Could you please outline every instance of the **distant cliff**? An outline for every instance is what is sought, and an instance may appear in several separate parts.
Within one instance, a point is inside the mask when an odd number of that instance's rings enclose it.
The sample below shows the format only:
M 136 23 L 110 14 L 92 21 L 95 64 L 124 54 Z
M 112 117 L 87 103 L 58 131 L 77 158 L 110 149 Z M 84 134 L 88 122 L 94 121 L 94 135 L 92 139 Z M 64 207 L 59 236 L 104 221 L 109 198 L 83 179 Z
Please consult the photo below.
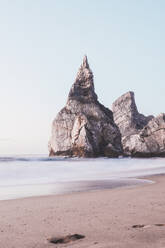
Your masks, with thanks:
M 114 102 L 112 108 L 113 112 L 109 109 L 105 107 L 99 102 L 94 89 L 94 85 L 93 74 L 88 63 L 87 57 L 85 56 L 79 70 L 75 81 L 71 87 L 66 105 L 57 115 L 54 121 L 53 121 L 51 137 L 49 143 L 49 156 L 66 156 L 89 157 L 107 156 L 108 157 L 118 157 L 119 155 L 140 157 L 165 156 L 165 113 L 155 118 L 151 116 L 146 117 L 138 112 L 135 101 L 133 92 L 129 92 L 123 95 Z

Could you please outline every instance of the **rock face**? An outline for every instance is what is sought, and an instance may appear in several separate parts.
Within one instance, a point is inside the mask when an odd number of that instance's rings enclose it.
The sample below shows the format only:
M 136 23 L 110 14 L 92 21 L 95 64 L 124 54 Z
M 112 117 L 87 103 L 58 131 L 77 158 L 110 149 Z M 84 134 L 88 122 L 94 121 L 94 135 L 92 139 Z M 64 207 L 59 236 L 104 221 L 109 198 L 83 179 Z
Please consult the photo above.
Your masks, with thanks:
M 120 132 L 113 119 L 113 115 L 111 111 L 107 108 L 100 104 L 98 100 L 94 89 L 93 74 L 89 66 L 86 55 L 79 70 L 75 81 L 71 88 L 68 98 L 66 106 L 59 112 L 57 116 L 53 122 L 51 140 L 50 138 L 49 147 L 50 155 L 72 156 L 85 157 L 92 157 L 101 156 L 116 157 L 122 153 L 121 138 Z
M 145 116 L 139 113 L 136 106 L 133 92 L 128 92 L 122 96 L 113 103 L 113 109 L 114 119 L 120 130 L 122 137 L 122 142 L 124 155 L 128 155 L 134 157 L 146 157 L 161 156 L 165 156 L 165 114 L 162 114 L 155 118 L 152 116 L 145 117 Z
M 50 156 L 67 156 L 90 157 L 105 156 L 112 157 L 116 157 L 123 154 L 123 155 L 135 157 L 142 157 L 165 156 L 165 114 L 162 114 L 155 118 L 152 116 L 145 116 L 139 113 L 137 109 L 133 92 L 128 92 L 116 100 L 113 104 L 113 112 L 99 103 L 94 87 L 93 74 L 89 66 L 86 55 L 79 70 L 75 81 L 71 88 L 66 105 L 58 114 L 53 122 L 51 138 L 49 144 L 49 148 Z
M 125 151 L 128 155 L 139 157 L 146 157 L 165 156 L 165 114 L 160 114 L 158 117 L 154 118 L 150 121 L 148 123 L 140 132 L 139 134 L 132 135 L 123 139 L 123 144 Z
M 138 112 L 137 107 L 135 102 L 134 93 L 132 92 L 127 92 L 116 100 L 113 104 L 112 107 L 113 114 L 115 123 L 116 123 L 120 130 L 122 137 L 125 137 L 133 134 L 137 134 L 153 117 L 154 116 L 150 116 L 146 117 Z

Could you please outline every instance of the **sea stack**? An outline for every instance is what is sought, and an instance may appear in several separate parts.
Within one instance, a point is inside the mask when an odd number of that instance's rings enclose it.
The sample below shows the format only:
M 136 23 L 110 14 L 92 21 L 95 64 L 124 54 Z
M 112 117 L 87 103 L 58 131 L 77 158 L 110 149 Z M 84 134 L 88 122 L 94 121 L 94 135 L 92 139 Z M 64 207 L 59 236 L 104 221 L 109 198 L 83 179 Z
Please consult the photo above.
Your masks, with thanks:
M 152 116 L 147 116 L 147 117 L 140 113 L 139 113 L 136 105 L 135 100 L 134 92 L 128 91 L 130 92 L 128 92 L 124 94 L 115 101 L 112 106 L 112 108 L 115 124 L 119 127 L 122 137 L 124 137 L 139 133 L 139 131 L 143 129 L 152 118 L 155 118 Z
M 94 89 L 94 85 L 93 74 L 90 68 L 88 63 L 87 56 L 85 56 L 78 72 L 76 79 L 71 88 L 66 105 L 57 115 L 54 121 L 53 121 L 51 138 L 49 144 L 49 150 L 50 156 L 66 156 L 89 157 L 96 157 L 100 156 L 117 157 L 122 153 L 121 138 L 119 129 L 115 123 L 114 123 L 112 111 L 102 105 L 99 101 Z
M 133 92 L 127 92 L 116 100 L 113 104 L 112 108 L 113 110 L 114 120 L 116 124 L 119 127 L 122 137 L 123 155 L 134 157 L 148 157 L 165 156 L 165 114 L 161 114 L 157 117 L 152 116 L 145 116 L 139 113 L 137 109 Z
M 127 154 L 133 157 L 165 157 L 165 114 L 163 113 L 158 116 L 150 120 L 146 126 L 137 134 L 131 135 L 122 139 L 124 149 L 126 154 Z

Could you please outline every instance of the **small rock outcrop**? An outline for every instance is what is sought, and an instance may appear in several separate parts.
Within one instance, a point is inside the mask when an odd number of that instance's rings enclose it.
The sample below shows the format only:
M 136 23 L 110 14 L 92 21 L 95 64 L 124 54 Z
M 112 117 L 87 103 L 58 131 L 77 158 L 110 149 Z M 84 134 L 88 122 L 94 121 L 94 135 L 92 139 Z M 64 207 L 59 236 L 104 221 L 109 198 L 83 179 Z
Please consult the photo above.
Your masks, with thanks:
M 94 89 L 93 74 L 89 66 L 88 61 L 86 55 L 79 70 L 75 81 L 70 90 L 66 106 L 57 114 L 57 116 L 53 122 L 51 138 L 49 144 L 49 149 L 50 155 L 72 156 L 85 157 L 93 157 L 100 156 L 117 157 L 122 153 L 121 138 L 120 132 L 113 119 L 113 114 L 110 110 L 98 102 L 97 96 Z
M 153 117 L 154 116 L 149 116 L 147 117 L 142 114 L 139 113 L 135 102 L 134 93 L 132 92 L 127 92 L 116 100 L 113 104 L 112 107 L 113 114 L 115 123 L 119 127 L 122 137 L 124 137 L 139 133 L 139 132 Z
M 146 157 L 161 156 L 165 156 L 165 114 L 162 114 L 155 118 L 152 116 L 145 116 L 139 113 L 137 109 L 135 101 L 133 92 L 128 92 L 123 95 L 114 102 L 112 108 L 113 110 L 114 120 L 116 124 L 119 128 L 121 133 L 123 150 L 124 155 L 135 157 Z
M 124 150 L 126 154 L 135 157 L 165 157 L 165 114 L 163 113 L 149 121 L 147 125 L 138 133 L 140 134 L 131 135 L 122 139 L 123 143 Z

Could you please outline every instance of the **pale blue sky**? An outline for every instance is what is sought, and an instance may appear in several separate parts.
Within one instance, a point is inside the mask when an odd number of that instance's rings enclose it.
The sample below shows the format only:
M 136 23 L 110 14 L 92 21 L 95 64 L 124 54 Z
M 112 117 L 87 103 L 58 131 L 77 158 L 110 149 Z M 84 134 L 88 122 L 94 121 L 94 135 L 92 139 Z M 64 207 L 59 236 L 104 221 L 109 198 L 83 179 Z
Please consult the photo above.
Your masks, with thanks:
M 74 80 L 84 54 L 88 55 L 89 62 L 95 77 L 95 89 L 100 101 L 107 107 L 111 107 L 113 101 L 122 94 L 130 90 L 135 92 L 138 109 L 145 114 L 158 114 L 165 111 L 165 68 L 165 0 L 46 0 L 7 0 L 0 2 L 0 114 L 0 154 L 8 154 L 47 153 L 47 144 L 49 139 L 52 122 L 57 113 L 65 104 L 69 90 Z

